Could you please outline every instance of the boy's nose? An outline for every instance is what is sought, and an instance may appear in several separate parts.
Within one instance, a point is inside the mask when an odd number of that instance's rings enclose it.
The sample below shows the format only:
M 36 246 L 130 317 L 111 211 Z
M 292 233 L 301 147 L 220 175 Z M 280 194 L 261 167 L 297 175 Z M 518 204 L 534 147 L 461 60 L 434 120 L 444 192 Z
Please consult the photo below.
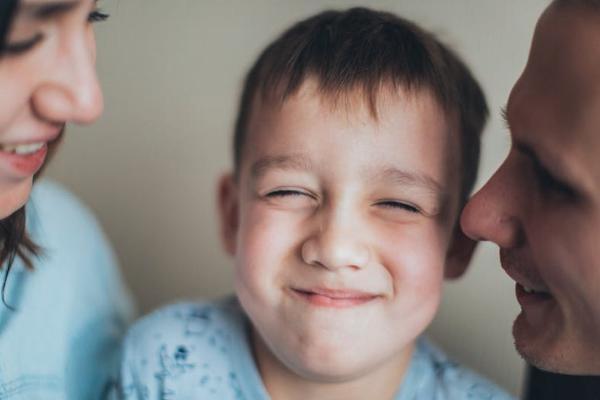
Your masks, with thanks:
M 339 215 L 331 218 L 320 226 L 318 230 L 305 241 L 302 246 L 302 259 L 308 264 L 328 269 L 334 271 L 342 268 L 361 269 L 367 266 L 370 261 L 370 251 L 368 245 L 361 238 L 361 230 L 349 222 L 353 219 Z

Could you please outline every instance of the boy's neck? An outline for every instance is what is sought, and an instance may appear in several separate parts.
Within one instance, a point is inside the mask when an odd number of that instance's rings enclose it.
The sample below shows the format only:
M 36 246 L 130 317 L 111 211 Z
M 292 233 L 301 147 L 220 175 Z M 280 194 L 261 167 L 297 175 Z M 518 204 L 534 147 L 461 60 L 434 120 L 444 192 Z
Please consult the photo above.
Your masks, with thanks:
M 294 400 L 317 399 L 337 400 L 372 399 L 393 400 L 402 384 L 410 362 L 414 348 L 414 343 L 401 354 L 366 375 L 351 380 L 338 382 L 321 382 L 304 378 L 288 368 L 275 357 L 257 333 L 253 331 L 251 337 L 254 358 L 264 385 L 272 400 Z

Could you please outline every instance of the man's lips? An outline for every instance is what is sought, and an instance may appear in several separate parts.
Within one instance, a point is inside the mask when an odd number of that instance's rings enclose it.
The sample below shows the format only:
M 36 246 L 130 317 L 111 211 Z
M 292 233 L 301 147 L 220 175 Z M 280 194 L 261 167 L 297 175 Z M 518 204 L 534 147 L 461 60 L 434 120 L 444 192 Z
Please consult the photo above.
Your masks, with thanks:
M 548 293 L 542 292 L 537 292 L 526 288 L 520 284 L 516 282 L 515 293 L 517 300 L 522 307 L 530 307 L 536 305 L 540 305 L 548 303 L 548 302 L 554 298 Z
M 553 297 L 549 289 L 534 268 L 528 267 L 529 263 L 525 262 L 514 254 L 508 251 L 501 250 L 500 257 L 502 266 L 508 276 L 516 282 L 516 296 L 519 303 L 523 306 L 538 304 L 552 299 Z
M 381 297 L 382 295 L 365 292 L 359 290 L 349 289 L 310 288 L 310 289 L 301 288 L 292 288 L 291 290 L 294 295 L 308 302 L 312 305 L 324 307 L 342 308 L 358 306 L 375 300 Z

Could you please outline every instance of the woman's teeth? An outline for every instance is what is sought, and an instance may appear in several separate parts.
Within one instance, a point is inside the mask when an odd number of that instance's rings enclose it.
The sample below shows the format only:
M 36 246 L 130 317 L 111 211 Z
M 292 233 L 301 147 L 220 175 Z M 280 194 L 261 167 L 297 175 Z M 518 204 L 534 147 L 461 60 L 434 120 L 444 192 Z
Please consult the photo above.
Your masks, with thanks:
M 41 149 L 45 144 L 45 142 L 37 142 L 39 143 L 20 144 L 12 145 L 12 144 L 0 146 L 0 150 L 4 152 L 13 153 L 19 155 L 25 155 L 34 153 Z

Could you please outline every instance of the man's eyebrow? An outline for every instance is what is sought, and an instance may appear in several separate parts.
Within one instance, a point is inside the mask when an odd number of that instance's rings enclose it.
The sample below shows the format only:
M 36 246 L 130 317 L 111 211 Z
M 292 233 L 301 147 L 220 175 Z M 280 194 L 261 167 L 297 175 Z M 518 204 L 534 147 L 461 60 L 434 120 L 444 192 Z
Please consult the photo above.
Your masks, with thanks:
M 281 169 L 310 170 L 312 169 L 312 165 L 309 159 L 304 156 L 296 154 L 292 154 L 290 155 L 270 156 L 266 156 L 253 163 L 251 167 L 251 176 L 254 178 L 258 178 L 262 176 L 270 169 Z
M 544 152 L 540 155 L 540 150 L 536 151 L 532 145 L 526 141 L 516 138 L 515 133 L 512 128 L 508 112 L 508 104 L 501 108 L 501 115 L 506 127 L 511 133 L 511 139 L 513 147 L 532 161 L 536 167 L 545 170 L 550 171 L 550 168 L 545 167 L 546 162 L 558 163 L 560 159 L 549 152 Z M 543 162 L 543 160 L 547 161 Z

